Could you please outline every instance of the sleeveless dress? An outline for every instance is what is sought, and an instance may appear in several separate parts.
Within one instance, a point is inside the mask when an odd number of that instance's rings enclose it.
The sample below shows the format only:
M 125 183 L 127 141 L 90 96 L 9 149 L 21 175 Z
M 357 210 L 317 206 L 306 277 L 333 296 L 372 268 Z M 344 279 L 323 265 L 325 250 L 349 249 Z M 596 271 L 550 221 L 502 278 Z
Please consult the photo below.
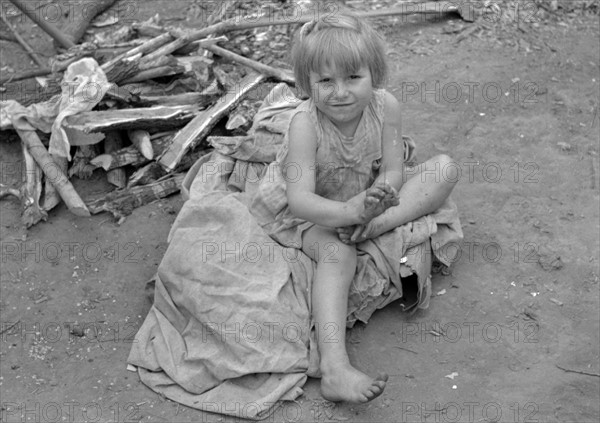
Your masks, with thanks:
M 371 102 L 364 110 L 354 135 L 350 137 L 343 135 L 327 117 L 317 109 L 312 99 L 305 100 L 297 106 L 291 117 L 298 113 L 304 112 L 308 114 L 317 134 L 316 169 L 315 193 L 325 198 L 338 201 L 346 201 L 371 186 L 378 174 L 382 153 L 382 135 L 384 120 L 384 89 L 374 90 Z M 276 160 L 267 167 L 251 204 L 250 210 L 263 228 L 273 239 L 287 247 L 302 248 L 302 233 L 315 224 L 293 216 L 288 206 L 286 194 L 286 181 L 284 177 L 293 182 L 301 170 L 292 163 L 284 165 L 288 150 L 289 140 L 286 134 L 282 146 L 277 155 Z

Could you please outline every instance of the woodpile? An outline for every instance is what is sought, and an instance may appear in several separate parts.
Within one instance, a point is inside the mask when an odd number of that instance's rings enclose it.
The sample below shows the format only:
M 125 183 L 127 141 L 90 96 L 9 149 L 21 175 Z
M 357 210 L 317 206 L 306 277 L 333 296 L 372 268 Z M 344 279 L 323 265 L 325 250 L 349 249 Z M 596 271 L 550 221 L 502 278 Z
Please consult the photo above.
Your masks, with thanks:
M 121 32 L 130 39 L 113 41 L 114 48 L 98 47 L 87 43 L 77 44 L 91 19 L 64 33 L 48 24 L 35 21 L 66 51 L 46 65 L 36 56 L 31 56 L 41 68 L 22 74 L 3 78 L 1 83 L 26 78 L 43 76 L 51 88 L 45 92 L 44 105 L 56 105 L 61 131 L 65 134 L 70 152 L 62 155 L 53 150 L 54 128 L 48 144 L 39 129 L 11 122 L 22 141 L 27 179 L 19 190 L 0 186 L 0 196 L 13 195 L 20 197 L 23 207 L 22 223 L 27 227 L 47 218 L 47 212 L 62 200 L 73 214 L 84 216 L 106 211 L 123 220 L 134 208 L 179 191 L 185 171 L 210 148 L 205 141 L 219 123 L 222 128 L 216 135 L 245 135 L 266 91 L 260 89 L 267 84 L 282 81 L 294 85 L 293 74 L 284 61 L 292 32 L 300 24 L 313 18 L 314 13 L 302 13 L 291 19 L 272 8 L 268 17 L 251 15 L 244 18 L 223 19 L 229 7 L 236 7 L 236 1 L 226 1 L 218 14 L 211 14 L 208 26 L 194 31 L 161 27 L 151 23 L 131 25 Z M 90 108 L 64 113 L 65 101 L 65 78 L 72 66 L 80 66 L 86 60 L 96 61 L 95 75 L 102 80 L 102 89 Z M 113 192 L 82 199 L 70 182 L 70 177 L 88 178 L 96 171 L 105 172 L 107 180 L 116 187 Z M 364 16 L 374 17 L 413 13 L 439 13 L 442 2 L 430 2 L 417 9 L 398 8 L 362 12 Z M 111 6 L 114 1 L 100 0 L 98 13 Z M 447 3 L 445 12 L 458 12 L 453 4 Z M 18 8 L 23 0 L 11 0 Z

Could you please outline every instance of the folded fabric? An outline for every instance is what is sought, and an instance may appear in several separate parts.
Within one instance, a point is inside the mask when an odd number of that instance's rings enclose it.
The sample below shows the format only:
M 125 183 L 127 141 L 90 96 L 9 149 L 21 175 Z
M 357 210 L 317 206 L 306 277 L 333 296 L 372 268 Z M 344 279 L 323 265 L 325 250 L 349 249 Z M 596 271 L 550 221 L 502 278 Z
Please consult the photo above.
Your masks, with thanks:
M 250 133 L 244 137 L 215 137 L 210 140 L 216 150 L 201 158 L 188 172 L 181 190 L 186 200 L 169 234 L 169 246 L 158 269 L 153 305 L 133 344 L 128 361 L 138 367 L 141 380 L 151 388 L 173 400 L 198 409 L 249 419 L 264 419 L 283 401 L 295 399 L 300 395 L 307 376 L 319 377 L 319 356 L 311 317 L 310 292 L 315 265 L 300 249 L 282 245 L 266 233 L 260 223 L 260 211 L 252 209 L 252 201 L 282 138 L 286 125 L 285 113 L 294 107 L 295 102 L 287 102 L 282 87 L 267 98 Z M 351 327 L 357 320 L 367 322 L 375 310 L 402 298 L 404 306 L 411 309 L 427 308 L 431 292 L 430 268 L 433 256 L 448 265 L 454 257 L 444 254 L 448 245 L 462 238 L 456 207 L 449 199 L 437 212 L 404 225 L 377 238 L 357 244 L 358 256 L 357 271 L 349 292 L 347 326 Z M 414 301 L 407 301 L 402 283 L 410 278 L 416 282 Z

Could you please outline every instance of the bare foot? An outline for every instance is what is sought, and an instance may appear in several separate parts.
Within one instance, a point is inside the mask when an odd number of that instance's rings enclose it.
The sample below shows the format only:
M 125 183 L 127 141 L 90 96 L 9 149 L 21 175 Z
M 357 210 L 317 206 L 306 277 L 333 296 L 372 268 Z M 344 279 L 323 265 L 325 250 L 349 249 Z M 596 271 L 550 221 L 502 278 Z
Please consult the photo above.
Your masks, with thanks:
M 384 212 L 391 207 L 399 204 L 398 195 L 395 189 L 386 182 L 379 182 L 379 183 L 366 190 L 366 196 L 364 200 L 364 210 L 361 217 L 364 222 L 367 223 Z
M 368 239 L 375 238 L 383 233 L 383 222 L 380 220 L 382 216 L 378 216 L 367 223 L 363 225 L 356 225 L 336 228 L 340 241 L 346 244 L 354 244 L 362 242 Z
M 351 238 L 357 226 L 347 226 L 345 227 L 340 227 L 336 228 L 340 241 L 346 244 L 350 244 L 351 242 Z
M 361 372 L 348 364 L 342 364 L 329 370 L 329 372 L 323 372 L 321 383 L 321 392 L 324 398 L 330 401 L 346 401 L 356 403 L 364 403 L 372 400 L 381 394 L 385 388 L 388 376 L 383 374 L 373 378 Z

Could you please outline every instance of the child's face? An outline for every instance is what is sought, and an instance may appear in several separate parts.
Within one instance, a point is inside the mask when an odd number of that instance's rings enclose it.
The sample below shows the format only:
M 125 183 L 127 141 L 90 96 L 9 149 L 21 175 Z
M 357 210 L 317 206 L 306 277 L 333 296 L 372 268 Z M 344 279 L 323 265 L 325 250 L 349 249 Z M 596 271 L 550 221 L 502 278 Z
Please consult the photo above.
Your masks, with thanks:
M 325 68 L 319 72 L 310 72 L 311 95 L 318 109 L 323 113 L 343 132 L 353 134 L 360 120 L 363 111 L 371 101 L 373 90 L 371 73 L 368 67 L 364 65 L 355 72 L 349 73 L 330 67 Z

